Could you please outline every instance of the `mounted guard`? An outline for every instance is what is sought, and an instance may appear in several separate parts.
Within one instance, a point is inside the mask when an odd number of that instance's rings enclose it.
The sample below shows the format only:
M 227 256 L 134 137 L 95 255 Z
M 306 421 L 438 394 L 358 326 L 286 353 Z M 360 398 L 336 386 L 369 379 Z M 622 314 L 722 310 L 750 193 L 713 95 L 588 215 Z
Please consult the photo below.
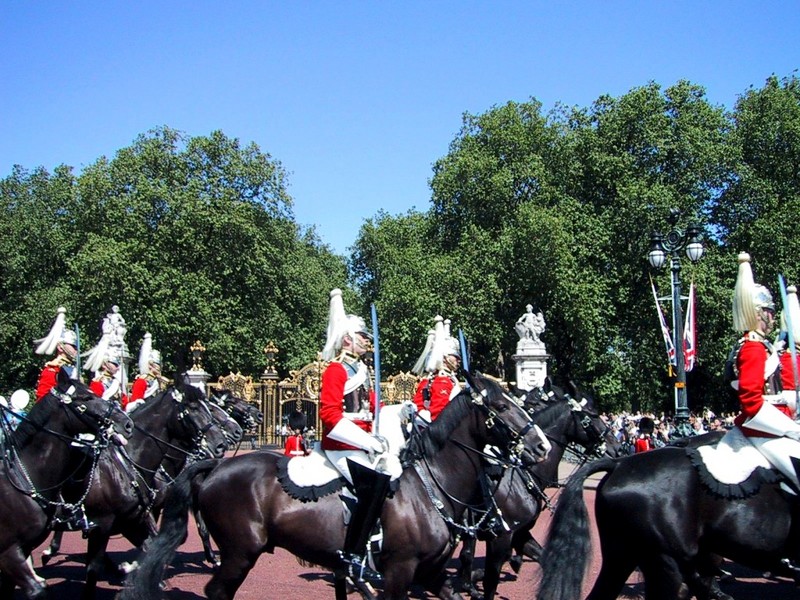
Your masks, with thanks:
M 417 386 L 414 398 L 414 402 L 417 408 L 419 418 L 425 419 L 428 423 L 437 417 L 444 407 L 462 390 L 457 378 L 457 374 L 461 366 L 461 351 L 459 341 L 452 336 L 450 330 L 450 320 L 445 320 L 437 314 L 435 321 L 432 340 L 429 332 L 429 341 L 425 350 L 415 366 L 415 372 L 426 373 Z
M 353 509 L 348 525 L 343 550 L 340 555 L 343 565 L 355 579 L 360 579 L 366 567 L 365 551 L 368 539 L 377 521 L 389 490 L 390 479 L 401 474 L 400 462 L 390 453 L 386 441 L 373 434 L 373 424 L 376 408 L 375 395 L 368 369 L 361 359 L 371 348 L 371 337 L 362 318 L 345 312 L 341 289 L 330 291 L 329 319 L 326 342 L 322 355 L 323 360 L 330 361 L 321 378 L 320 417 L 322 424 L 322 448 L 329 459 L 354 488 L 357 503 Z
M 770 292 L 765 286 L 754 283 L 749 254 L 741 253 L 738 258 L 739 267 L 733 302 L 733 323 L 736 330 L 744 333 L 737 344 L 738 348 L 735 364 L 735 372 L 739 378 L 733 382 L 741 405 L 741 413 L 734 422 L 768 461 L 788 479 L 792 487 L 791 492 L 797 494 L 800 490 L 796 465 L 800 457 L 800 425 L 794 421 L 796 414 L 795 407 L 790 406 L 782 392 L 779 351 L 768 338 L 775 325 L 775 306 Z
M 150 398 L 154 396 L 159 392 L 166 389 L 168 381 L 161 373 L 162 364 L 161 353 L 152 347 L 152 335 L 148 331 L 144 337 L 140 350 L 138 363 L 139 373 L 134 381 L 128 402 L 123 405 L 126 412 L 130 413 Z
M 79 375 L 75 366 L 76 359 L 78 355 L 78 340 L 76 332 L 66 327 L 65 307 L 59 307 L 54 322 L 48 335 L 35 341 L 37 345 L 35 353 L 41 355 L 50 355 L 55 351 L 57 356 L 46 363 L 40 374 L 36 389 L 36 402 L 42 399 L 56 384 L 58 371 L 63 368 L 71 379 L 77 379 Z

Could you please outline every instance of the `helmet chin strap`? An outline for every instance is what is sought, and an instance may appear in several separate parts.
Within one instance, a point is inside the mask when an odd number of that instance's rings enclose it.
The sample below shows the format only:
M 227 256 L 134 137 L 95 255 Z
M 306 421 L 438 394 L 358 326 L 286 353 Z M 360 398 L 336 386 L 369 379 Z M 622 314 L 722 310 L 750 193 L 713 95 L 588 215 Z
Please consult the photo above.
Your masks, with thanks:
M 768 315 L 768 311 L 763 308 L 759 308 L 757 312 L 757 317 L 759 326 L 759 330 L 766 336 L 774 329 L 774 316 L 771 320 Z

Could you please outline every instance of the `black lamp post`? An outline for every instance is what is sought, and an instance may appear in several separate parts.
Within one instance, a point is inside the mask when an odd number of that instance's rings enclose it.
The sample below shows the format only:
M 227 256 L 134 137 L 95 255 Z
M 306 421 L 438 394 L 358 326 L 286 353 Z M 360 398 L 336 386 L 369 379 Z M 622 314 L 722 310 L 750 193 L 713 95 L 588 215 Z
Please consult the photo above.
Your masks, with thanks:
M 651 239 L 652 243 L 648 258 L 652 268 L 659 269 L 664 266 L 667 255 L 670 259 L 672 282 L 673 342 L 676 354 L 675 397 L 676 436 L 683 437 L 691 435 L 691 428 L 688 422 L 689 416 L 686 387 L 686 376 L 681 325 L 683 321 L 681 302 L 681 286 L 680 277 L 681 265 L 679 256 L 680 250 L 685 250 L 687 257 L 694 263 L 702 257 L 704 249 L 701 240 L 701 228 L 696 224 L 690 224 L 685 233 L 676 227 L 681 214 L 680 210 L 672 209 L 668 220 L 672 230 L 664 237 L 661 233 L 653 232 Z

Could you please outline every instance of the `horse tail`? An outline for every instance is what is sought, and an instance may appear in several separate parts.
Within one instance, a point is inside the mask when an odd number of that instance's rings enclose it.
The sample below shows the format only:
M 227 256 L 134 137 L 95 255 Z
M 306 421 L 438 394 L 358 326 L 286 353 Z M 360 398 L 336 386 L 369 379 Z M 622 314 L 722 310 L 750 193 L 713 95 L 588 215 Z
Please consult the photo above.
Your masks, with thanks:
M 124 587 L 118 596 L 118 600 L 156 600 L 161 598 L 161 584 L 165 570 L 172 561 L 178 547 L 186 540 L 188 528 L 188 512 L 192 502 L 192 482 L 196 476 L 209 473 L 218 465 L 221 459 L 210 459 L 194 463 L 184 468 L 170 487 L 166 500 L 158 535 L 148 541 L 146 551 L 140 556 L 138 567 L 127 576 Z
M 584 481 L 590 476 L 601 471 L 613 471 L 617 464 L 615 460 L 606 458 L 589 463 L 572 475 L 560 494 L 550 527 L 547 540 L 540 561 L 542 577 L 537 600 L 574 600 L 581 597 L 583 580 L 586 574 L 591 545 L 588 512 L 583 496 Z

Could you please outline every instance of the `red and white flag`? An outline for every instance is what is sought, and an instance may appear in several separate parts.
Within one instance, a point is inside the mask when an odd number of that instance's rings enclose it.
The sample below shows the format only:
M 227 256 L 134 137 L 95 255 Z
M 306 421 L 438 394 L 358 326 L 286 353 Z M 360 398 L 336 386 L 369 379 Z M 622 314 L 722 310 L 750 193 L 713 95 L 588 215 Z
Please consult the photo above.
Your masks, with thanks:
M 696 336 L 695 313 L 695 294 L 694 285 L 692 281 L 690 288 L 686 313 L 683 338 L 685 370 L 687 372 L 691 371 L 694 367 L 696 355 Z
M 676 354 L 676 350 L 673 342 L 660 305 L 652 278 L 651 279 L 651 286 L 663 336 L 670 365 L 677 366 Z

